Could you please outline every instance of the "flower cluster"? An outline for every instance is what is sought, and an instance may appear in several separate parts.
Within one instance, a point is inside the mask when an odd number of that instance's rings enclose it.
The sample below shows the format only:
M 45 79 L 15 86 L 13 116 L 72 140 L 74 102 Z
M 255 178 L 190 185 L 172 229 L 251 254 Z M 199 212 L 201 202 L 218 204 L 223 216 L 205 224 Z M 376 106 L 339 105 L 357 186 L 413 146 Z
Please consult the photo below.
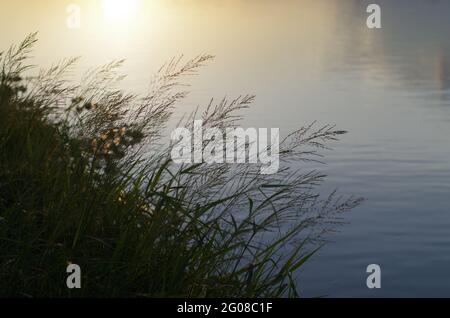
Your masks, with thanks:
M 119 147 L 125 140 L 126 130 L 125 126 L 120 128 L 116 128 L 108 130 L 104 132 L 97 138 L 92 139 L 91 144 L 92 150 L 94 154 L 98 154 L 98 153 L 102 154 L 106 156 L 113 154 L 113 149 Z

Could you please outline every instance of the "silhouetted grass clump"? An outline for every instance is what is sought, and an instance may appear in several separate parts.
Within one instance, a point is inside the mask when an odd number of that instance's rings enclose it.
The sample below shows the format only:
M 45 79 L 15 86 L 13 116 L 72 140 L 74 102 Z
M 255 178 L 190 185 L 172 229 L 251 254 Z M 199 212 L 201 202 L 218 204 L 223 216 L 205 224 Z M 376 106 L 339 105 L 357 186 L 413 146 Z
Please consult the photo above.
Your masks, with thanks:
M 180 60 L 173 60 L 162 68 L 154 78 L 151 91 L 144 97 L 123 92 L 117 85 L 122 78 L 119 69 L 121 62 L 114 62 L 88 72 L 78 86 L 66 79 L 77 59 L 68 59 L 29 78 L 28 55 L 37 37 L 33 33 L 20 44 L 1 54 L 0 63 L 0 295 L 32 297 L 52 296 L 65 297 L 261 297 L 298 296 L 293 274 L 309 258 L 314 248 L 310 243 L 320 242 L 323 234 L 339 222 L 339 214 L 358 205 L 359 199 L 339 199 L 334 194 L 321 200 L 316 191 L 324 176 L 318 173 L 293 170 L 286 164 L 277 175 L 261 175 L 258 165 L 197 164 L 189 165 L 174 165 L 170 158 L 171 145 L 161 147 L 161 132 L 166 126 L 176 104 L 186 96 L 181 80 L 186 76 L 194 74 L 211 56 L 199 56 L 185 63 Z M 317 150 L 343 133 L 328 126 L 318 129 L 311 126 L 297 131 L 283 141 L 280 155 L 283 162 L 314 159 Z M 238 112 L 252 103 L 253 97 L 245 96 L 231 101 L 223 100 L 215 106 L 213 102 L 201 116 L 205 126 L 224 128 L 237 125 L 240 119 Z M 79 264 L 82 270 L 82 288 L 69 290 L 66 285 L 66 266 L 71 263 Z M 183 123 L 188 127 L 197 114 L 193 114 Z

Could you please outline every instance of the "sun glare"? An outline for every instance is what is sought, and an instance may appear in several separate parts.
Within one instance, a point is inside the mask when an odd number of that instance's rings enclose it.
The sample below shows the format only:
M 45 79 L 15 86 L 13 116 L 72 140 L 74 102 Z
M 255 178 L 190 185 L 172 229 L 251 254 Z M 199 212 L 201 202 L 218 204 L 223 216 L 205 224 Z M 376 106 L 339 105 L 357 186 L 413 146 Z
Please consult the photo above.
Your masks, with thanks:
M 139 10 L 140 0 L 102 0 L 102 11 L 105 19 L 109 22 L 125 22 L 130 21 L 134 17 L 135 17 Z

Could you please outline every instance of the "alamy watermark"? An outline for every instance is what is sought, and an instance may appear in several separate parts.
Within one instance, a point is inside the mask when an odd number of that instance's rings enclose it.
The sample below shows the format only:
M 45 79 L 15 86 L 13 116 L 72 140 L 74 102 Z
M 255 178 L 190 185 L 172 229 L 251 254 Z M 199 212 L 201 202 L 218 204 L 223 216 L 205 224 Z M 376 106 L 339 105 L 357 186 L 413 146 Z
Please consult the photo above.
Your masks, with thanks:
M 66 8 L 67 17 L 66 20 L 66 24 L 67 28 L 72 29 L 80 29 L 81 27 L 81 8 L 79 5 L 75 4 L 69 4 Z
M 381 9 L 380 5 L 376 4 L 371 4 L 367 7 L 366 12 L 370 14 L 366 20 L 366 24 L 369 29 L 380 29 L 382 28 L 381 19 Z
M 381 269 L 380 265 L 376 264 L 369 264 L 367 267 L 366 272 L 370 274 L 367 278 L 366 281 L 367 288 L 372 289 L 380 289 L 381 287 Z
M 80 289 L 81 287 L 81 269 L 79 265 L 75 264 L 69 263 L 66 269 L 66 273 L 69 274 L 66 280 L 66 284 L 67 288 L 72 289 Z
M 77 4 L 72 3 L 66 6 L 66 14 L 67 12 L 66 24 L 67 28 L 72 29 L 81 29 L 81 7 Z M 367 6 L 366 11 L 369 15 L 366 20 L 366 24 L 369 29 L 382 29 L 381 18 L 381 9 L 380 5 L 376 4 L 371 4 Z M 118 12 L 121 11 L 117 9 Z
M 172 142 L 174 142 L 171 154 L 172 160 L 176 163 L 180 164 L 184 163 L 193 164 L 199 163 L 216 164 L 225 163 L 234 164 L 260 164 L 260 174 L 274 174 L 278 172 L 279 166 L 279 128 L 249 128 L 245 129 L 240 127 L 228 128 L 224 130 L 217 128 L 205 128 L 202 120 L 195 120 L 192 129 L 181 127 L 175 129 L 171 135 Z

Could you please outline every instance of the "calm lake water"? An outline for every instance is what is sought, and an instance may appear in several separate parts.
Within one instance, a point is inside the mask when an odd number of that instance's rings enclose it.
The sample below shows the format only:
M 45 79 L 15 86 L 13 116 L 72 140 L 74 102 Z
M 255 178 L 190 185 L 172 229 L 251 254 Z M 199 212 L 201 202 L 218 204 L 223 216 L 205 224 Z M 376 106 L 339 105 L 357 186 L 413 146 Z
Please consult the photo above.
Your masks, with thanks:
M 88 1 L 0 0 L 0 49 L 18 41 L 31 31 L 40 30 L 40 42 L 34 54 L 36 65 L 47 65 L 64 57 L 83 56 L 78 72 L 114 59 L 126 58 L 124 87 L 140 92 L 145 92 L 152 74 L 170 57 L 182 54 L 188 57 L 207 52 L 216 55 L 216 60 L 192 80 L 192 93 L 177 116 L 208 103 L 209 99 L 251 93 L 258 96 L 254 107 L 246 113 L 245 126 L 280 127 L 283 134 L 316 120 L 323 124 L 331 123 L 350 132 L 341 141 L 333 145 L 334 150 L 325 153 L 327 165 L 321 168 L 329 175 L 324 191 L 339 188 L 340 192 L 364 197 L 368 200 L 360 207 L 345 216 L 346 224 L 329 238 L 333 241 L 324 247 L 299 275 L 303 296 L 365 297 L 430 296 L 450 296 L 450 36 L 450 2 L 446 0 L 407 0 L 385 1 L 337 0 L 232 0 L 228 1 L 194 0 Z M 371 30 L 366 27 L 366 6 L 374 1 L 382 6 L 382 30 Z M 366 286 L 366 265 L 379 264 L 382 270 L 382 289 L 369 291 Z M 66 28 L 66 6 L 72 3 L 81 7 L 81 29 Z

